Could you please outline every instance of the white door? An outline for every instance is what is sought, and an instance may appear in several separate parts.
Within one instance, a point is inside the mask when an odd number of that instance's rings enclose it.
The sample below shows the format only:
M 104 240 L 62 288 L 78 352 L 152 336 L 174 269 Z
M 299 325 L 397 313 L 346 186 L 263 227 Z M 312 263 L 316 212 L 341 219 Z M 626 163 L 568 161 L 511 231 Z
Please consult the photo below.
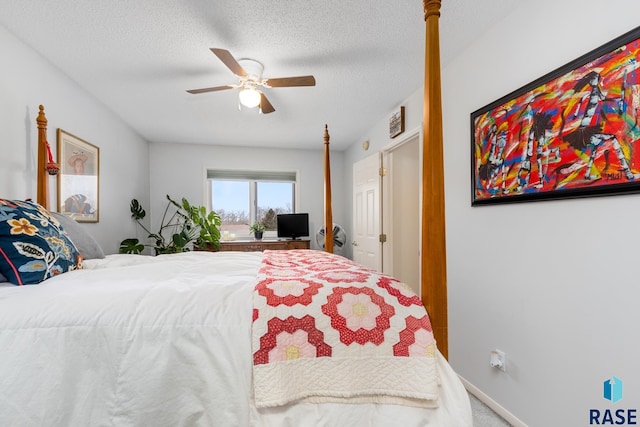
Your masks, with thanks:
M 354 164 L 353 169 L 353 180 L 354 190 L 353 223 L 354 236 L 352 241 L 354 261 L 378 271 L 382 271 L 382 255 L 380 239 L 380 213 L 381 209 L 380 202 L 380 154 L 376 153 Z

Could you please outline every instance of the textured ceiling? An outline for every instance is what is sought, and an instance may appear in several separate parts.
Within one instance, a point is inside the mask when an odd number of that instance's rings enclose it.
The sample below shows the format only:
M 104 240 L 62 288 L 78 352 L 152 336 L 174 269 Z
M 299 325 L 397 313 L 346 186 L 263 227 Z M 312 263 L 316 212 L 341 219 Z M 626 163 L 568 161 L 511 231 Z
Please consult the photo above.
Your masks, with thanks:
M 321 1 L 299 0 L 264 1 L 232 0 L 0 0 L 0 24 L 37 51 L 112 110 L 150 142 L 186 143 L 297 148 L 320 148 L 324 123 L 329 125 L 333 149 L 343 149 L 364 136 L 371 125 L 379 121 L 423 84 L 425 27 L 422 1 L 327 0 Z M 208 48 L 226 48 L 237 58 L 248 57 L 264 63 L 264 77 L 285 77 L 313 74 L 316 79 L 316 87 L 270 88 L 263 91 L 277 111 L 259 116 L 255 110 L 238 111 L 237 90 L 191 95 L 185 90 L 237 83 L 237 79 Z M 443 0 L 440 23 L 442 66 L 462 51 L 471 41 L 517 6 L 517 0 Z

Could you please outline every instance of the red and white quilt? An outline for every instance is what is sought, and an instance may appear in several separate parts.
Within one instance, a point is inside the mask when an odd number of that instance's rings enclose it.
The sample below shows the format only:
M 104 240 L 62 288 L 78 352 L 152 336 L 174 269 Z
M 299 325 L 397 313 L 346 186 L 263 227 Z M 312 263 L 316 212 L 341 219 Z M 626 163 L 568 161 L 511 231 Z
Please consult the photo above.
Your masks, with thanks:
M 387 275 L 368 269 L 341 256 L 313 250 L 291 250 L 287 251 L 265 251 L 253 296 L 254 318 L 252 335 L 254 388 L 256 407 L 274 407 L 301 400 L 315 402 L 394 403 L 414 406 L 437 407 L 439 380 L 436 345 L 428 315 L 418 296 L 406 285 Z

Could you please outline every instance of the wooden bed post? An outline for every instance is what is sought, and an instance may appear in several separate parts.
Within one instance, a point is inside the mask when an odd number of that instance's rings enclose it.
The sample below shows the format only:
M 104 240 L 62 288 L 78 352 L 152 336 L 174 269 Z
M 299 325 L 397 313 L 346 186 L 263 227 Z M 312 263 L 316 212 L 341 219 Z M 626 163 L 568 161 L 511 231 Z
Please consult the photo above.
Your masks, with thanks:
M 37 195 L 36 202 L 46 209 L 49 209 L 48 174 L 46 168 L 48 158 L 47 141 L 47 120 L 44 113 L 44 109 L 43 105 L 39 105 L 39 112 L 36 120 L 38 129 L 37 164 Z
M 324 219 L 325 227 L 325 251 L 333 254 L 333 229 L 332 212 L 331 189 L 330 162 L 330 157 L 329 142 L 330 138 L 327 124 L 325 124 L 324 139 L 324 185 L 325 207 L 325 215 Z
M 424 137 L 423 160 L 423 188 L 421 262 L 421 284 L 422 300 L 429 314 L 438 348 L 445 358 L 448 358 L 448 320 L 447 301 L 445 209 L 442 114 L 439 34 L 439 23 L 441 0 L 423 0 L 426 29 L 423 133 Z

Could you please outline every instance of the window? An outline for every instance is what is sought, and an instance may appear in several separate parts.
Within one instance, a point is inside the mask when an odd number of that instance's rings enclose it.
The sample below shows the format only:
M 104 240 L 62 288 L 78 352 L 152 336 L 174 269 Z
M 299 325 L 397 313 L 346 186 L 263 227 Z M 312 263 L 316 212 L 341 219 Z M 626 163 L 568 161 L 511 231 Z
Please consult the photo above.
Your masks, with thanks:
M 210 200 L 210 208 L 220 215 L 222 223 L 221 230 L 236 234 L 239 237 L 249 237 L 249 225 L 258 222 L 264 223 L 267 229 L 265 236 L 270 237 L 276 237 L 276 215 L 282 213 L 294 213 L 296 209 L 296 194 L 297 176 L 296 172 L 278 172 L 215 170 L 207 170 Z

